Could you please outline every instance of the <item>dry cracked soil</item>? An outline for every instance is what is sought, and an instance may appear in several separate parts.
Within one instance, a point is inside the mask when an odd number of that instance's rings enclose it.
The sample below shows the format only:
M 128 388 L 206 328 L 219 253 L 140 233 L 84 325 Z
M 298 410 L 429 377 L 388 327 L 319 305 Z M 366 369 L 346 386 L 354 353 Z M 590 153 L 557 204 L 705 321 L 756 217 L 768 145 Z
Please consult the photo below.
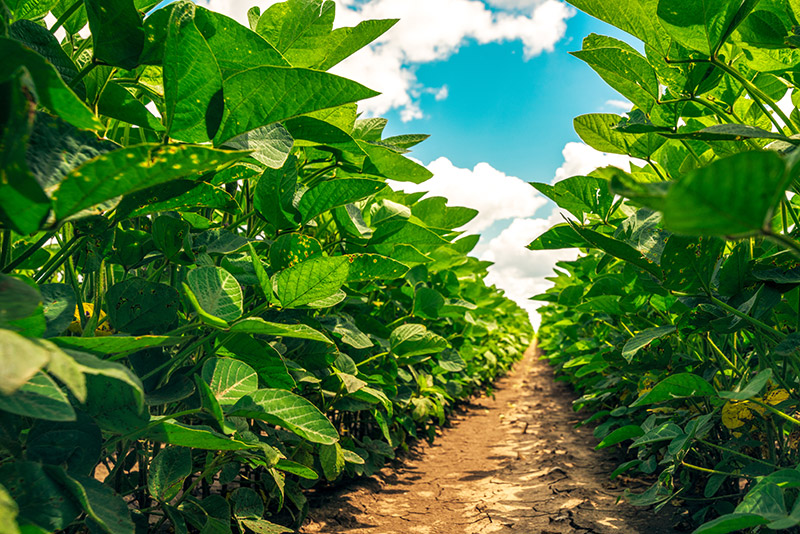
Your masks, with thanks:
M 619 461 L 614 452 L 596 451 L 591 425 L 575 428 L 581 417 L 572 410 L 573 392 L 564 383 L 556 382 L 548 364 L 540 360 L 533 346 L 510 374 L 495 385 L 495 397 L 483 396 L 458 409 L 433 445 L 419 442 L 406 454 L 374 476 L 340 488 L 319 491 L 312 496 L 312 511 L 300 533 L 397 534 L 554 534 L 558 533 L 639 534 L 662 534 L 678 532 L 671 526 L 680 520 L 674 508 L 667 507 L 658 514 L 617 501 L 626 489 L 641 491 L 646 487 L 641 481 L 627 479 L 611 481 L 609 475 Z

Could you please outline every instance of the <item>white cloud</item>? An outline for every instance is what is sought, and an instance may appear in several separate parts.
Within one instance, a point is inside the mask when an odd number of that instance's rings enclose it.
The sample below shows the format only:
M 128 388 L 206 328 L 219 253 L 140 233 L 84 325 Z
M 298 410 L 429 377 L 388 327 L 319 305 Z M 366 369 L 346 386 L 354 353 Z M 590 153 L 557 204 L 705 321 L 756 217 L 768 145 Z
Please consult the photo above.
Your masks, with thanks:
M 600 167 L 610 166 L 614 166 L 624 169 L 628 169 L 631 162 L 641 165 L 643 161 L 628 157 L 623 155 L 603 153 L 583 143 L 577 142 L 571 142 L 566 144 L 562 152 L 564 158 L 564 162 L 561 167 L 557 169 L 553 183 L 575 176 L 585 175 Z
M 401 117 L 404 121 L 423 117 L 419 101 L 422 94 L 428 93 L 418 80 L 414 69 L 415 65 L 444 60 L 458 51 L 460 47 L 471 40 L 480 44 L 521 41 L 526 60 L 552 49 L 565 34 L 567 21 L 576 11 L 560 0 L 492 0 L 493 5 L 505 8 L 529 8 L 530 15 L 514 12 L 493 12 L 484 2 L 477 0 L 371 0 L 357 3 L 353 0 L 337 0 L 337 25 L 354 25 L 365 19 L 399 18 L 400 22 L 370 47 L 359 52 L 332 69 L 334 73 L 349 77 L 383 94 L 362 103 L 363 109 L 369 113 L 379 115 L 391 109 L 401 109 Z M 253 0 L 201 0 L 201 4 L 229 15 L 245 24 L 247 11 L 253 4 Z M 263 0 L 257 3 L 263 10 L 276 1 Z M 443 98 L 445 93 L 434 93 Z
M 555 209 L 549 218 L 515 219 L 510 226 L 482 247 L 481 260 L 495 262 L 490 268 L 486 283 L 495 285 L 505 291 L 507 297 L 515 301 L 528 312 L 534 327 L 538 328 L 540 320 L 537 310 L 543 303 L 530 300 L 531 297 L 541 293 L 553 285 L 545 278 L 553 275 L 553 270 L 557 261 L 574 260 L 578 254 L 577 249 L 538 251 L 527 250 L 526 246 L 552 226 L 563 221 Z
M 612 99 L 605 102 L 605 107 L 615 108 L 618 111 L 628 112 L 632 110 L 633 104 L 629 101 Z
M 426 166 L 435 176 L 422 184 L 402 182 L 389 182 L 394 189 L 410 192 L 428 191 L 431 196 L 442 196 L 448 199 L 448 205 L 470 207 L 479 211 L 479 215 L 463 228 L 470 233 L 477 233 L 486 229 L 496 222 L 505 219 L 531 217 L 548 201 L 528 183 L 516 177 L 506 175 L 486 163 L 479 163 L 472 170 L 457 167 L 447 158 L 441 157 Z

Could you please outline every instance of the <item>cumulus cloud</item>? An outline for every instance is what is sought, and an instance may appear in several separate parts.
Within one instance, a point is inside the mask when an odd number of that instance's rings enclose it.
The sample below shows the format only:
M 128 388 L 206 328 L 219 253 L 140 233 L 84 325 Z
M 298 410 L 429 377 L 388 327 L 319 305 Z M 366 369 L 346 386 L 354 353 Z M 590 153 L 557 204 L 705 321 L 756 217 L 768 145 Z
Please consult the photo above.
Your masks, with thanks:
M 548 201 L 528 183 L 516 177 L 506 175 L 487 163 L 479 163 L 472 169 L 458 168 L 446 157 L 440 157 L 426 166 L 435 175 L 425 183 L 389 182 L 394 189 L 410 192 L 428 191 L 431 196 L 442 196 L 448 198 L 448 205 L 469 207 L 479 211 L 479 215 L 463 228 L 470 233 L 478 233 L 488 228 L 496 222 L 506 219 L 531 217 Z
M 633 108 L 633 104 L 627 101 L 623 100 L 612 99 L 605 102 L 605 107 L 613 108 L 617 111 L 628 112 Z
M 624 169 L 628 169 L 631 162 L 641 165 L 646 162 L 622 155 L 603 153 L 583 143 L 577 142 L 571 142 L 566 144 L 562 152 L 564 159 L 564 163 L 556 171 L 553 183 L 575 176 L 585 175 L 600 167 L 611 166 L 615 166 Z
M 527 250 L 526 246 L 552 226 L 564 221 L 555 209 L 548 218 L 524 219 L 517 219 L 496 237 L 482 247 L 481 260 L 494 262 L 486 279 L 487 284 L 493 284 L 505 291 L 507 297 L 515 301 L 528 312 L 533 326 L 537 329 L 541 321 L 537 310 L 543 303 L 530 300 L 530 298 L 547 290 L 553 284 L 545 279 L 553 274 L 553 270 L 557 262 L 574 260 L 578 255 L 578 249 L 538 251 Z
M 334 68 L 331 72 L 352 78 L 383 94 L 362 103 L 363 109 L 371 114 L 382 114 L 392 109 L 401 109 L 401 119 L 406 121 L 424 117 L 420 104 L 420 97 L 429 92 L 417 79 L 414 66 L 446 59 L 458 51 L 460 47 L 472 40 L 480 44 L 521 41 L 526 60 L 552 49 L 566 33 L 566 22 L 576 11 L 560 0 L 492 0 L 497 7 L 512 9 L 528 8 L 528 13 L 492 10 L 481 0 L 372 0 L 358 2 L 351 0 L 337 0 L 337 25 L 352 26 L 365 19 L 399 18 L 400 22 L 371 46 L 352 56 Z M 202 4 L 246 23 L 246 14 L 253 0 L 197 0 Z M 256 2 L 263 10 L 276 2 L 272 0 Z M 447 93 L 433 93 L 442 99 Z

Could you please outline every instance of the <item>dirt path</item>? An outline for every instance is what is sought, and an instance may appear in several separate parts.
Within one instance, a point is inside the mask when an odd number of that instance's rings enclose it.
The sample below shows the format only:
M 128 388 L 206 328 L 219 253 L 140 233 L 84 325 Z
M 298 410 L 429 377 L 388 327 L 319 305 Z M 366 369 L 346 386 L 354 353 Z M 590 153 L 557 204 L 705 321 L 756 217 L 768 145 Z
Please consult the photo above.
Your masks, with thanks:
M 616 465 L 612 456 L 594 451 L 595 440 L 589 427 L 573 428 L 580 418 L 570 409 L 574 396 L 564 384 L 554 382 L 552 370 L 529 351 L 511 374 L 497 384 L 495 399 L 482 397 L 453 417 L 451 428 L 446 428 L 431 447 L 426 443 L 414 448 L 404 461 L 385 469 L 376 476 L 343 489 L 319 494 L 303 533 L 394 534 L 524 534 L 587 533 L 652 534 L 676 532 L 670 527 L 675 521 L 669 508 L 659 515 L 615 502 L 624 489 L 608 479 L 608 475 Z M 629 488 L 636 490 L 642 488 L 633 484 Z

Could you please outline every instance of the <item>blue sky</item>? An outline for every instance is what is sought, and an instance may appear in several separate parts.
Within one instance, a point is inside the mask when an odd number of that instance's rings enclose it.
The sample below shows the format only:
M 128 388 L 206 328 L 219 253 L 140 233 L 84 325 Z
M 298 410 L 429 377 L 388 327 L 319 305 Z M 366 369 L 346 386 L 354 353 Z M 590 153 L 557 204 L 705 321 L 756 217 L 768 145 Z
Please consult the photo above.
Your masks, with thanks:
M 528 299 L 548 287 L 546 279 L 558 260 L 574 258 L 577 251 L 530 252 L 524 246 L 561 219 L 556 207 L 529 185 L 531 181 L 547 182 L 589 172 L 596 167 L 611 164 L 623 166 L 628 162 L 624 157 L 598 153 L 580 142 L 571 125 L 575 115 L 597 112 L 624 113 L 627 108 L 621 97 L 604 83 L 587 65 L 567 53 L 581 48 L 582 38 L 593 32 L 625 39 L 636 46 L 630 37 L 558 0 L 336 0 L 338 26 L 352 26 L 368 18 L 401 18 L 400 22 L 373 45 L 334 68 L 333 72 L 356 80 L 384 94 L 362 104 L 364 115 L 380 115 L 390 119 L 386 134 L 425 133 L 432 136 L 409 154 L 434 172 L 434 178 L 420 186 L 392 184 L 408 191 L 423 190 L 451 199 L 450 205 L 466 205 L 482 212 L 464 231 L 482 234 L 474 255 L 494 263 L 488 280 L 530 311 L 535 325 L 537 304 Z M 246 11 L 254 4 L 266 8 L 277 0 L 195 0 L 200 4 L 225 13 L 246 24 Z

